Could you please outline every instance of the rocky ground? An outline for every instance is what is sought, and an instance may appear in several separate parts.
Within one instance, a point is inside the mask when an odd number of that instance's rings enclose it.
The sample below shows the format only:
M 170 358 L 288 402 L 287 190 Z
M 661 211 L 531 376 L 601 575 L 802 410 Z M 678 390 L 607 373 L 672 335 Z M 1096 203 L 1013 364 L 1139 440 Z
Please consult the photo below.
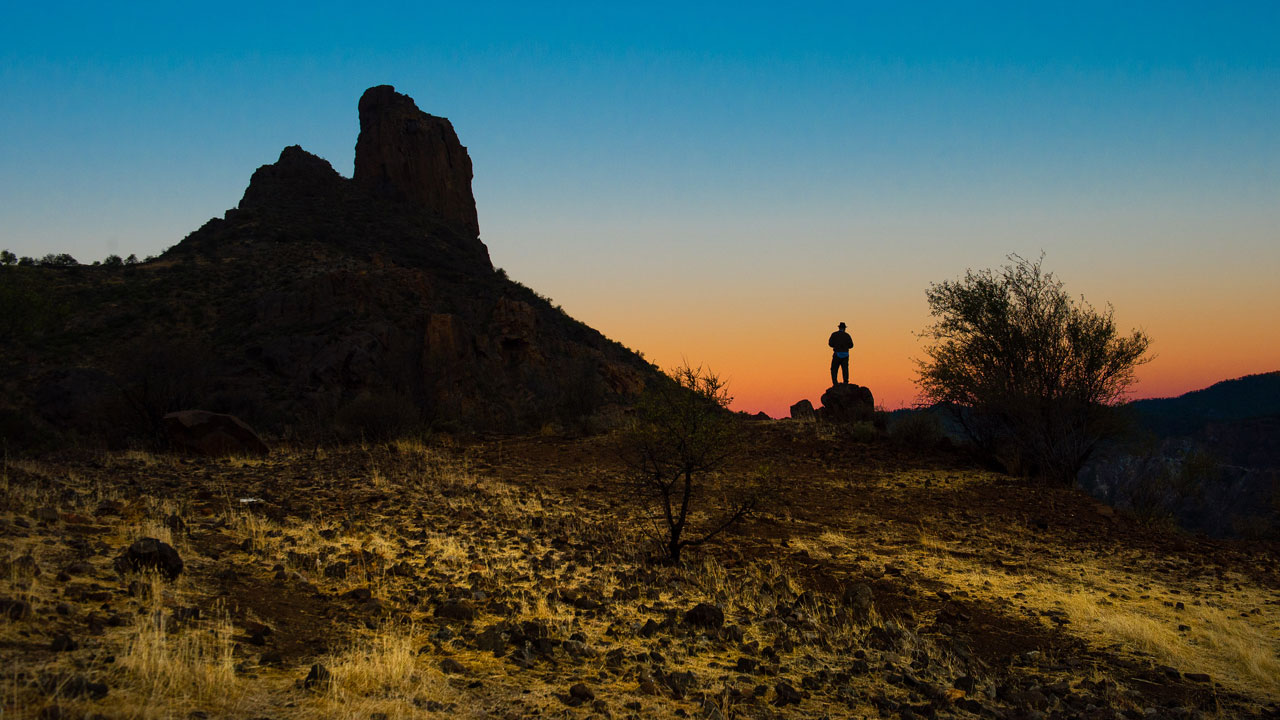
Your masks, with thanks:
M 149 454 L 70 451 L 37 460 L 7 460 L 0 483 L 0 691 L 5 717 L 356 718 L 439 717 L 889 717 L 1110 718 L 1275 717 L 1280 711 L 1280 574 L 1275 545 L 1212 541 L 1136 524 L 1072 490 L 1038 487 L 974 468 L 959 456 L 908 454 L 884 438 L 840 432 L 814 423 L 762 422 L 744 425 L 751 449 L 728 475 L 767 464 L 784 479 L 785 499 L 674 565 L 658 562 L 624 487 L 609 436 L 429 440 L 326 448 L 278 449 L 264 459 L 199 459 Z

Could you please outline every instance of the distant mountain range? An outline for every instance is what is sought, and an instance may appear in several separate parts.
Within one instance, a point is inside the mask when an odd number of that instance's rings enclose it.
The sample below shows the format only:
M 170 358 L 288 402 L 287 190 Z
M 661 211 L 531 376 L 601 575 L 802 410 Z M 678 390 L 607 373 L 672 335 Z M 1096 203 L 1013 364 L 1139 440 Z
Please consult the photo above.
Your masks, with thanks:
M 1280 370 L 1223 381 L 1204 389 L 1195 391 L 1173 398 L 1137 400 L 1129 404 L 1141 427 L 1161 437 L 1198 435 L 1211 425 L 1276 417 L 1280 417 Z

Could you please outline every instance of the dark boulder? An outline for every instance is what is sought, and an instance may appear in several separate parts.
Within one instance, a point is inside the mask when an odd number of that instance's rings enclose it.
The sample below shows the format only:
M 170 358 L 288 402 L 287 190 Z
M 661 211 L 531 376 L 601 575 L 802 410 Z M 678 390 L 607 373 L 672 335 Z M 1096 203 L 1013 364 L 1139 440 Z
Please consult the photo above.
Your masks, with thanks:
M 687 611 L 684 616 L 684 621 L 688 624 L 698 627 L 713 629 L 718 629 L 724 625 L 724 612 L 717 607 L 708 603 L 700 603 Z
M 163 419 L 164 427 L 169 440 L 175 447 L 198 454 L 210 456 L 237 455 L 268 455 L 269 448 L 248 425 L 231 415 L 199 410 L 187 410 L 166 414 Z
M 856 583 L 845 588 L 842 597 L 842 603 L 848 609 L 855 620 L 864 621 L 868 618 L 874 606 L 874 599 L 871 587 L 864 583 Z
M 792 420 L 810 421 L 816 419 L 815 410 L 811 402 L 804 398 L 790 407 L 790 416 Z
M 873 422 L 875 417 L 875 405 L 873 395 L 867 387 L 851 384 L 837 384 L 825 391 L 821 398 L 822 408 L 820 412 L 821 419 L 826 422 L 840 423 Z
M 303 687 L 310 690 L 323 690 L 327 688 L 331 682 L 331 673 L 324 665 L 317 663 L 312 665 L 307 676 L 303 682 Z
M 113 567 L 120 573 L 154 570 L 171 580 L 176 578 L 184 570 L 184 562 L 173 547 L 155 538 L 142 538 L 132 544 L 115 559 Z

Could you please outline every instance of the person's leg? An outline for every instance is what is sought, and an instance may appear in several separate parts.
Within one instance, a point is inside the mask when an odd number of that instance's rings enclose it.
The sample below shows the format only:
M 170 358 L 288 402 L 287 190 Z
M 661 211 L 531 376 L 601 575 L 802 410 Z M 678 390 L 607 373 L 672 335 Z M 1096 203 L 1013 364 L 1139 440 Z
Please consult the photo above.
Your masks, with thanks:
M 841 362 L 840 364 L 843 376 L 843 380 L 844 384 L 849 384 L 849 358 L 841 358 Z M 834 378 L 833 383 L 834 385 Z
M 833 355 L 830 371 L 831 375 L 832 386 L 835 386 L 837 383 L 837 371 L 839 366 L 839 358 Z

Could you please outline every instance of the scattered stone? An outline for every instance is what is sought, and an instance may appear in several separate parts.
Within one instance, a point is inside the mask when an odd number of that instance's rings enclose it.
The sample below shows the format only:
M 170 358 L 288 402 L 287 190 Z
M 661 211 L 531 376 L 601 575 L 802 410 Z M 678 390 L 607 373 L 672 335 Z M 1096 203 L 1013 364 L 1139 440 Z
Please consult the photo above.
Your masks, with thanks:
M 30 605 L 26 601 L 17 599 L 0 598 L 0 616 L 6 617 L 10 620 L 20 620 L 26 617 L 30 614 L 31 609 Z
M 783 707 L 793 704 L 799 704 L 803 698 L 800 692 L 788 683 L 784 681 L 778 681 L 775 685 L 776 698 L 773 704 L 778 707 Z
M 506 642 L 501 628 L 496 624 L 487 628 L 476 637 L 476 646 L 479 650 L 492 653 L 496 657 L 500 657 L 504 654 L 506 646 Z
M 116 558 L 113 566 L 121 574 L 132 571 L 155 570 L 172 581 L 183 571 L 184 562 L 173 547 L 155 538 L 143 538 L 136 541 Z
M 326 577 L 334 579 L 346 579 L 348 570 L 347 563 L 339 561 L 331 564 L 324 568 L 323 574 Z
M 1200 683 L 1211 683 L 1211 677 L 1205 673 L 1184 673 L 1183 677 L 1190 681 Z
M 569 696 L 580 703 L 595 701 L 595 693 L 583 683 L 576 683 L 569 690 Z
M 370 589 L 366 587 L 362 587 L 353 589 L 342 594 L 342 598 L 363 603 L 372 600 L 372 593 Z
M 856 583 L 845 587 L 842 597 L 842 604 L 848 609 L 855 620 L 864 621 L 868 618 L 874 606 L 874 596 L 871 587 L 864 583 Z
M 724 612 L 714 605 L 707 603 L 700 603 L 685 613 L 684 618 L 685 622 L 696 627 L 715 629 L 722 627 L 724 623 Z
M 80 646 L 67 634 L 64 633 L 54 636 L 50 644 L 50 649 L 54 652 L 64 652 L 76 650 Z
M 312 690 L 323 690 L 327 688 L 331 681 L 331 673 L 326 667 L 319 663 L 315 663 L 311 667 L 309 672 L 303 682 L 303 687 Z
M 447 657 L 441 660 L 440 665 L 442 672 L 449 674 L 466 674 L 466 669 L 461 663 L 454 659 Z
M 790 418 L 794 420 L 805 421 L 812 421 L 816 419 L 816 414 L 813 404 L 807 399 L 803 399 L 798 402 L 790 406 Z
M 58 522 L 60 517 L 56 508 L 46 506 L 35 509 L 31 514 L 33 519 L 42 523 L 54 523 Z
M 472 603 L 465 599 L 450 599 L 440 604 L 435 611 L 435 615 L 442 618 L 467 622 L 474 620 L 477 613 Z

